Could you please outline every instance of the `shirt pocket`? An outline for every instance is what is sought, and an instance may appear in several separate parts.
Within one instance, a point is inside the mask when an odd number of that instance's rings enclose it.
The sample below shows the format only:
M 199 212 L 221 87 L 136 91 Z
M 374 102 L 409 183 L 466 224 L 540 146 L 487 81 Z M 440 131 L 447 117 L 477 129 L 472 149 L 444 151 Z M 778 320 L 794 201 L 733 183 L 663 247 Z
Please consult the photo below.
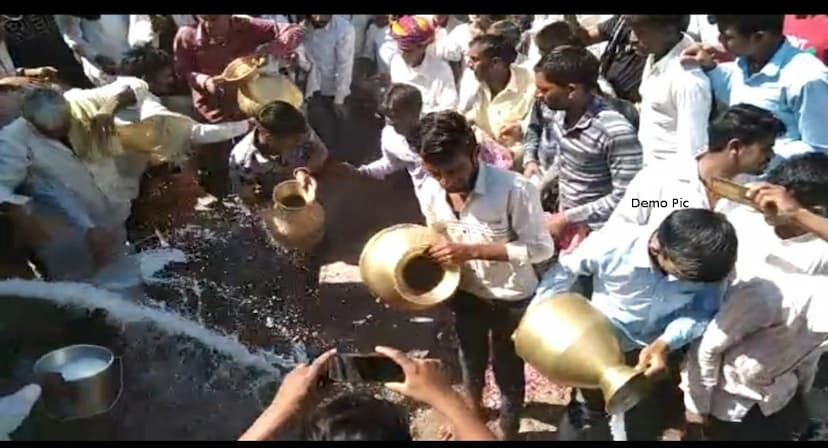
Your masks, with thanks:
M 494 242 L 509 242 L 510 238 L 509 222 L 507 216 L 479 216 L 475 221 L 471 227 L 472 234 L 471 239 L 481 243 Z

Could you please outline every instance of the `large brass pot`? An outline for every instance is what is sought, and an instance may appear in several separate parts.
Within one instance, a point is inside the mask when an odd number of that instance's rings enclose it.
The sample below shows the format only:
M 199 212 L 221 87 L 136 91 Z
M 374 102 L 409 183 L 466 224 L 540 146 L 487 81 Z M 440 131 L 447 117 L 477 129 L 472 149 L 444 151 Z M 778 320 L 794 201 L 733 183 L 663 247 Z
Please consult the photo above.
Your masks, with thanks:
M 292 105 L 297 109 L 301 108 L 304 99 L 302 94 L 298 87 L 294 84 L 285 76 L 281 74 L 270 75 L 268 74 L 256 74 L 245 82 L 240 84 L 237 93 L 237 99 L 240 110 L 246 115 L 250 117 L 255 117 L 262 106 L 273 101 L 283 101 Z
M 425 255 L 429 247 L 445 241 L 445 237 L 430 228 L 414 224 L 400 224 L 383 229 L 372 237 L 364 247 L 359 260 L 360 272 L 363 281 L 375 296 L 390 306 L 405 310 L 415 311 L 430 308 L 452 297 L 458 288 L 460 280 L 460 266 L 442 266 Z
M 570 293 L 564 293 L 548 299 L 529 308 L 513 336 L 518 355 L 553 382 L 563 385 L 589 389 L 599 388 L 604 396 L 607 412 L 613 414 L 626 411 L 635 406 L 647 391 L 649 383 L 643 373 L 625 364 L 620 344 L 610 321 L 581 295 Z
M 310 176 L 308 188 L 304 188 L 302 182 L 295 180 L 284 181 L 276 186 L 273 191 L 273 207 L 262 212 L 262 217 L 274 243 L 283 247 L 297 249 L 304 251 L 310 251 L 321 242 L 324 236 L 325 218 L 324 210 L 316 200 L 317 182 Z

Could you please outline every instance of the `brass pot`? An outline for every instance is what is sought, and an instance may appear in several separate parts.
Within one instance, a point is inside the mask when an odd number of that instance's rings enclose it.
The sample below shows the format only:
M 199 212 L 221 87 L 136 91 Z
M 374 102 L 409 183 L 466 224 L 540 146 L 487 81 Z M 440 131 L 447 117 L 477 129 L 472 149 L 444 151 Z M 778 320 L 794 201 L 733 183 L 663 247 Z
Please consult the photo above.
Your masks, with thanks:
M 405 310 L 416 311 L 430 308 L 452 297 L 458 288 L 460 280 L 460 266 L 442 266 L 424 255 L 430 246 L 445 242 L 445 237 L 430 228 L 414 224 L 401 224 L 386 228 L 375 234 L 365 245 L 359 259 L 360 273 L 363 281 L 374 295 L 390 306 Z
M 274 243 L 280 246 L 306 251 L 310 251 L 321 242 L 324 236 L 325 216 L 324 210 L 316 200 L 317 182 L 310 176 L 308 188 L 304 188 L 298 180 L 288 180 L 277 185 L 273 191 L 273 207 L 262 212 L 262 217 Z
M 244 83 L 240 83 L 237 93 L 237 99 L 240 110 L 246 115 L 250 117 L 255 117 L 262 106 L 273 101 L 283 101 L 289 103 L 298 109 L 302 107 L 303 101 L 303 96 L 299 88 L 289 80 L 286 76 L 279 74 L 274 75 L 256 74 Z
M 600 389 L 604 396 L 607 413 L 614 414 L 627 411 L 636 405 L 648 390 L 649 382 L 642 372 L 626 365 L 615 330 L 610 321 L 581 295 L 570 293 L 557 295 L 529 308 L 513 336 L 518 355 L 539 372 L 554 382 L 563 385 L 588 389 Z

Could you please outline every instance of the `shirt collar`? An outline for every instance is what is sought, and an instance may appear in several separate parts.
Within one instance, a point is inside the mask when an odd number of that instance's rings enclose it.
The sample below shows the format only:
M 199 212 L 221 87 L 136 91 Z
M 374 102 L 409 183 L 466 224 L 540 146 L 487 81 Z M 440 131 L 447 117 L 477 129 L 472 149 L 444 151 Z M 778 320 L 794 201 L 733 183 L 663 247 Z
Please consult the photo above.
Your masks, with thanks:
M 568 129 L 564 128 L 567 133 L 574 130 L 583 130 L 589 128 L 593 120 L 597 115 L 600 112 L 607 108 L 607 104 L 600 98 L 596 96 L 593 96 L 592 100 L 584 113 L 575 124 L 575 125 Z M 562 120 L 565 119 L 565 113 L 561 113 Z
M 487 182 L 487 174 L 488 168 L 486 163 L 480 162 L 479 165 L 477 176 L 473 190 L 475 194 L 483 196 L 486 192 Z
M 740 69 L 742 70 L 746 77 L 750 77 L 761 74 L 767 77 L 777 77 L 781 69 L 787 62 L 790 58 L 790 55 L 798 51 L 786 38 L 768 62 L 756 73 L 752 75 L 749 75 L 748 66 L 748 61 L 746 57 L 739 58 L 737 63 Z
M 632 265 L 637 268 L 656 270 L 649 253 L 649 244 L 653 231 L 648 229 L 640 233 L 639 237 L 637 239 L 633 244 L 631 249 L 630 260 Z
M 659 74 L 665 72 L 671 62 L 679 57 L 684 50 L 694 44 L 694 40 L 685 33 L 682 33 L 682 37 L 676 45 L 657 61 L 656 62 L 653 54 L 649 55 L 648 58 L 651 63 L 650 73 L 654 74 L 659 73 Z
M 514 67 L 510 67 L 510 78 L 507 84 L 501 92 L 499 92 L 497 96 L 505 92 L 511 92 L 520 93 L 520 87 L 518 83 L 518 75 Z M 493 101 L 496 96 L 492 96 L 491 90 L 486 83 L 481 83 L 481 86 L 484 90 L 487 96 L 489 101 Z

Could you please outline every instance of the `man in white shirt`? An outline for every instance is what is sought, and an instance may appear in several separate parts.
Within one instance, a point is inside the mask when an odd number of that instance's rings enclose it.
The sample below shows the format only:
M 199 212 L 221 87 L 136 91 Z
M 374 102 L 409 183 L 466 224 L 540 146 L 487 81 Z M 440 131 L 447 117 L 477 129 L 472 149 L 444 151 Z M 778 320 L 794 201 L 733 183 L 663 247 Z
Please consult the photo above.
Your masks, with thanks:
M 96 19 L 83 18 L 69 15 L 56 15 L 55 20 L 63 35 L 64 40 L 82 62 L 85 74 L 94 85 L 100 86 L 111 82 L 125 52 L 130 49 L 129 35 L 130 31 L 130 20 L 129 15 L 117 14 L 102 14 Z
M 641 96 L 639 130 L 638 135 L 642 146 L 645 166 L 675 159 L 688 163 L 707 146 L 707 124 L 711 113 L 712 97 L 710 82 L 700 68 L 684 68 L 679 60 L 682 52 L 694 44 L 693 39 L 681 31 L 688 16 L 682 15 L 629 15 L 626 20 L 632 31 L 630 40 L 636 51 L 647 56 L 639 91 Z
M 688 354 L 682 387 L 685 391 L 685 404 L 688 411 L 702 417 L 704 437 L 708 440 L 739 441 L 790 441 L 795 439 L 805 427 L 808 417 L 804 397 L 812 389 L 820 356 L 828 347 L 828 303 L 824 299 L 828 277 L 785 273 L 771 269 L 752 271 L 752 277 L 744 280 L 729 289 L 721 309 L 705 331 L 697 347 Z
M 427 114 L 420 122 L 418 151 L 429 174 L 421 190 L 421 206 L 428 225 L 446 235 L 449 241 L 429 248 L 428 255 L 439 263 L 460 265 L 462 272 L 460 289 L 448 303 L 454 314 L 464 386 L 471 409 L 481 412 L 484 375 L 491 350 L 496 381 L 502 396 L 499 426 L 505 438 L 511 439 L 517 434 L 525 390 L 524 363 L 517 355 L 511 337 L 534 293 L 539 281 L 532 265 L 548 260 L 554 253 L 553 243 L 544 226 L 539 193 L 533 185 L 516 173 L 495 168 L 478 161 L 479 146 L 471 128 L 462 116 L 452 110 Z
M 786 273 L 803 273 L 811 275 L 828 275 L 828 243 L 798 223 L 796 219 L 781 212 L 777 204 L 781 196 L 788 196 L 783 199 L 795 203 L 795 207 L 823 217 L 828 216 L 828 155 L 821 153 L 812 153 L 792 157 L 768 173 L 767 182 L 754 185 L 759 188 L 754 200 L 759 211 L 746 206 L 738 206 L 726 215 L 733 224 L 741 241 L 750 241 L 754 243 L 741 245 L 737 267 L 737 275 L 750 275 L 753 263 L 762 263 Z
M 391 24 L 392 35 L 397 42 L 399 52 L 392 58 L 390 68 L 390 79 L 392 83 L 405 83 L 413 85 L 419 89 L 423 97 L 423 113 L 454 109 L 458 98 L 453 75 L 448 63 L 427 49 L 434 39 L 434 30 L 430 22 L 424 18 L 416 16 L 404 16 Z
M 348 20 L 338 15 L 310 15 L 307 19 L 311 27 L 303 42 L 307 56 L 312 65 L 305 92 L 308 98 L 307 111 L 310 124 L 329 148 L 334 150 L 340 142 L 341 125 L 346 116 L 345 100 L 350 93 L 354 60 L 354 45 L 355 33 L 354 28 Z
M 390 61 L 397 52 L 397 45 L 390 32 L 389 19 L 387 15 L 375 15 L 372 22 L 367 31 L 364 49 L 361 57 L 371 60 L 376 64 L 376 74 L 388 74 L 390 69 Z
M 784 131 L 784 125 L 768 111 L 755 106 L 742 104 L 731 107 L 710 124 L 708 130 L 708 148 L 696 158 L 696 163 L 679 160 L 667 167 L 656 165 L 645 168 L 639 172 L 629 184 L 624 196 L 612 214 L 606 226 L 612 229 L 617 221 L 655 228 L 674 210 L 688 208 L 702 208 L 722 212 L 733 206 L 732 202 L 720 199 L 704 186 L 714 178 L 732 179 L 742 174 L 761 174 L 773 156 L 773 140 Z

